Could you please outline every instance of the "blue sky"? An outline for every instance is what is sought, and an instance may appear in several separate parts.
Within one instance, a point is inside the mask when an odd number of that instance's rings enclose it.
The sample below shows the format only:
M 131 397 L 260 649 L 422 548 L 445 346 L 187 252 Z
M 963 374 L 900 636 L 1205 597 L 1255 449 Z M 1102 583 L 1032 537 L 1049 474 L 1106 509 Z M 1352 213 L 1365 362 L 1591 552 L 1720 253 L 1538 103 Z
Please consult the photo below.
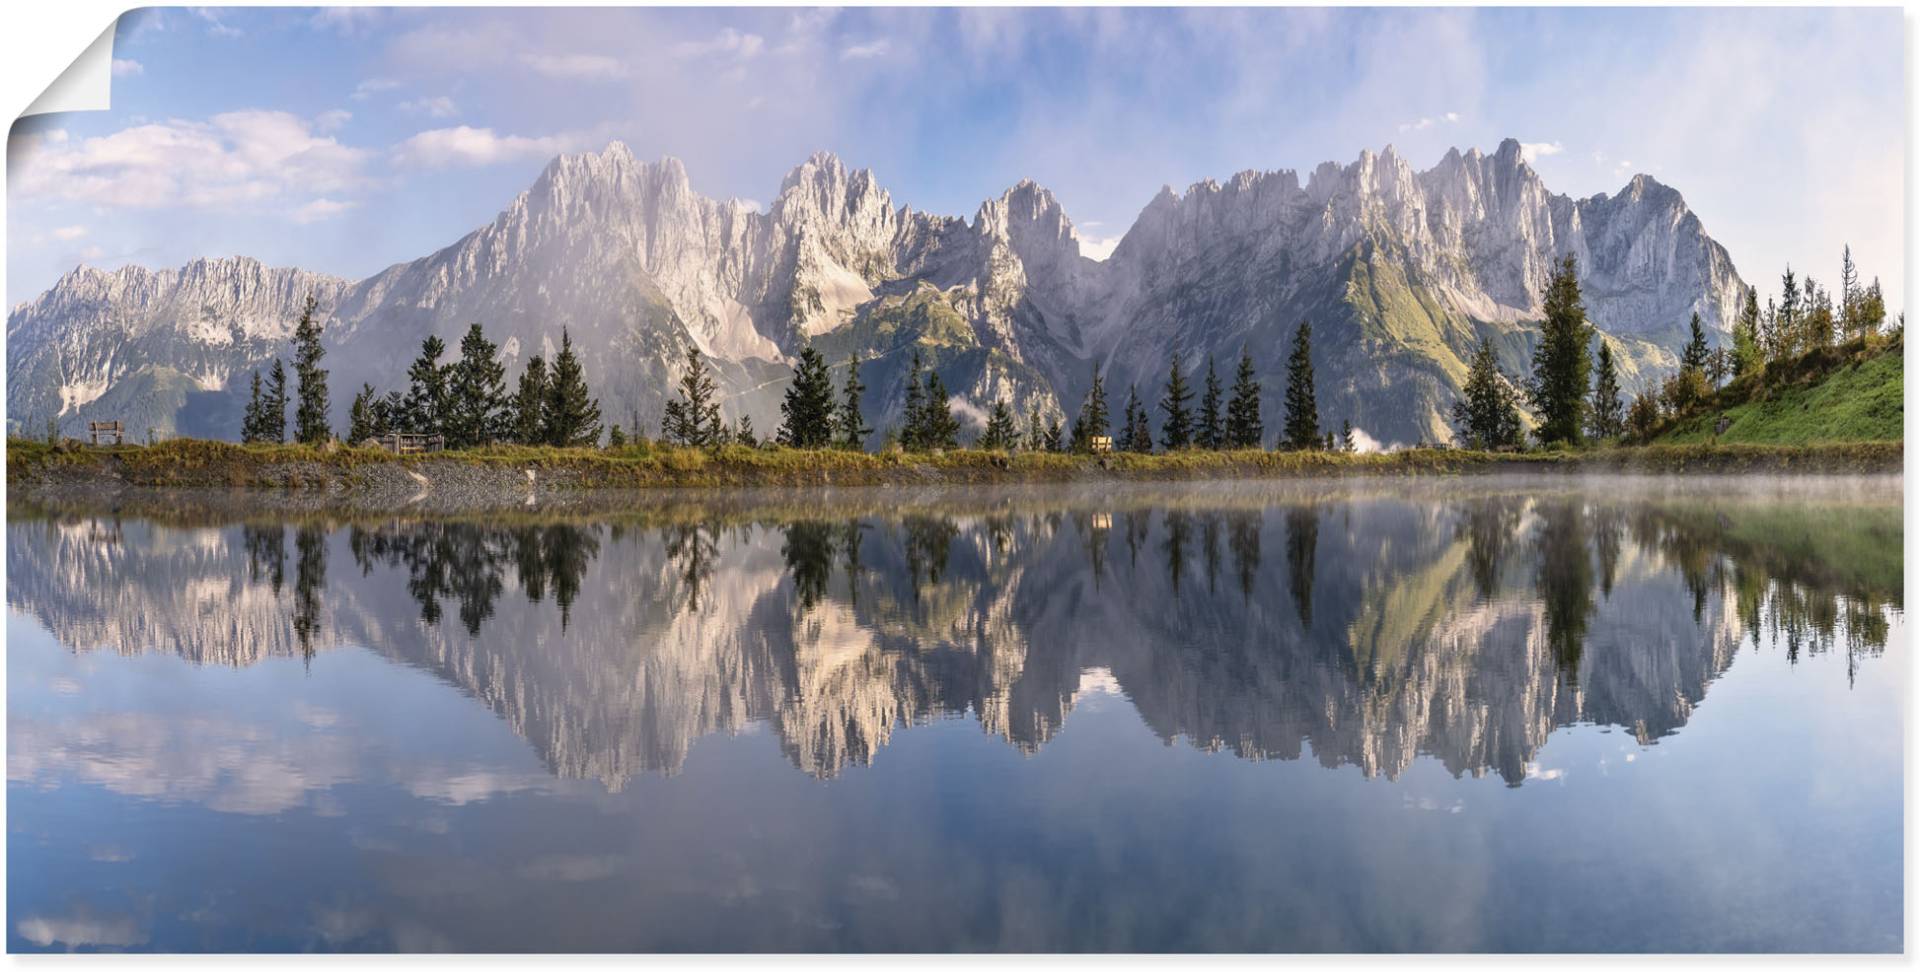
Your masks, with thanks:
M 625 140 L 640 157 L 679 156 L 699 192 L 766 202 L 787 170 L 821 148 L 874 171 L 899 205 L 963 216 L 1023 177 L 1051 187 L 1092 247 L 1111 245 L 1158 190 L 1250 169 L 1307 169 L 1391 144 L 1421 169 L 1453 146 L 1492 149 L 1504 136 L 1521 139 L 1551 189 L 1579 196 L 1616 191 L 1637 171 L 1678 187 L 1748 280 L 1772 288 L 1787 261 L 1833 285 L 1843 242 L 1903 307 L 1904 29 L 1899 10 L 1742 9 L 805 9 L 277 9 L 202 11 L 170 8 L 127 15 L 118 29 L 112 111 L 33 118 L 16 126 L 9 144 L 8 305 L 31 298 L 76 264 L 175 266 L 195 256 L 241 254 L 355 278 L 430 252 L 489 220 L 557 154 Z

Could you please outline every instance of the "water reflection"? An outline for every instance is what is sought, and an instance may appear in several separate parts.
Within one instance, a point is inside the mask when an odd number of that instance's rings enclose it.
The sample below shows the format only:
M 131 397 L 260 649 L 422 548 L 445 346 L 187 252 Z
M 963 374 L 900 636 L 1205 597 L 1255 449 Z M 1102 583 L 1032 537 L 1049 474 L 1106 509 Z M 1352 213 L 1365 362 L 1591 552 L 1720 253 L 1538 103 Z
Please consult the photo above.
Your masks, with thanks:
M 986 504 L 898 503 L 868 507 L 664 508 L 644 515 L 519 521 L 312 518 L 288 524 L 56 514 L 12 521 L 7 532 L 9 599 L 73 649 L 172 653 L 203 664 L 245 665 L 280 654 L 323 665 L 326 650 L 352 644 L 433 673 L 494 710 L 559 777 L 594 779 L 617 791 L 641 772 L 677 773 L 698 738 L 768 725 L 793 766 L 824 779 L 875 759 L 899 727 L 962 714 L 1024 753 L 1042 748 L 1070 717 L 1089 671 L 1111 679 L 1157 736 L 1252 759 L 1301 759 L 1393 778 L 1427 755 L 1457 775 L 1491 773 L 1516 786 L 1551 733 L 1575 722 L 1620 726 L 1645 745 L 1683 726 L 1743 644 L 1784 643 L 1786 658 L 1844 651 L 1849 678 L 1884 648 L 1901 589 L 1898 506 L 1858 505 L 1839 517 L 1803 504 L 1608 501 L 1577 493 L 1489 493 L 1429 500 L 1382 494 L 1288 500 L 1137 494 L 1105 499 L 1027 497 Z M 15 734 L 14 761 L 35 744 Z

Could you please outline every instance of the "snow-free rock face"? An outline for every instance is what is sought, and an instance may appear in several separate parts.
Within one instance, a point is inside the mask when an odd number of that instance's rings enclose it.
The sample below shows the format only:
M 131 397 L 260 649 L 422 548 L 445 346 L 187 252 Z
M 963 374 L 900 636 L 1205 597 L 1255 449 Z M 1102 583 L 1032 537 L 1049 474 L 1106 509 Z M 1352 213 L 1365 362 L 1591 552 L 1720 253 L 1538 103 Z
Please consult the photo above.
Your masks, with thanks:
M 915 353 L 940 373 L 962 420 L 978 423 L 1001 397 L 1019 414 L 1066 419 L 1078 410 L 1096 367 L 1106 372 L 1114 410 L 1130 384 L 1151 402 L 1174 354 L 1194 368 L 1213 355 L 1226 375 L 1244 347 L 1268 379 L 1268 427 L 1278 427 L 1281 365 L 1297 322 L 1311 319 L 1323 420 L 1351 422 L 1384 443 L 1446 438 L 1445 416 L 1474 344 L 1493 338 L 1509 371 L 1522 372 L 1548 274 L 1563 254 L 1578 259 L 1588 311 L 1621 353 L 1629 389 L 1671 367 L 1691 312 L 1727 331 L 1744 285 L 1677 192 L 1641 175 L 1614 196 L 1553 196 L 1509 140 L 1493 154 L 1454 151 L 1421 173 L 1390 149 L 1311 172 L 1250 172 L 1157 195 L 1104 263 L 1083 256 L 1072 222 L 1049 190 L 1024 180 L 962 220 L 897 206 L 870 170 L 850 170 L 832 154 L 816 154 L 791 171 L 766 211 L 697 194 L 678 160 L 638 161 L 624 145 L 558 158 L 492 222 L 441 251 L 354 283 L 241 259 L 198 261 L 177 271 L 79 269 L 9 316 L 9 427 L 37 431 L 54 417 L 72 431 L 88 418 L 120 418 L 132 427 L 232 438 L 250 370 L 283 353 L 302 299 L 313 292 L 325 314 L 338 418 L 361 382 L 396 389 L 422 339 L 433 333 L 453 345 L 471 322 L 482 322 L 508 358 L 510 379 L 532 354 L 552 355 L 564 329 L 580 350 L 608 421 L 653 429 L 690 343 L 718 364 L 725 416 L 771 431 L 793 356 L 812 343 L 842 375 L 847 358 L 860 355 L 876 437 L 897 424 L 907 368 Z

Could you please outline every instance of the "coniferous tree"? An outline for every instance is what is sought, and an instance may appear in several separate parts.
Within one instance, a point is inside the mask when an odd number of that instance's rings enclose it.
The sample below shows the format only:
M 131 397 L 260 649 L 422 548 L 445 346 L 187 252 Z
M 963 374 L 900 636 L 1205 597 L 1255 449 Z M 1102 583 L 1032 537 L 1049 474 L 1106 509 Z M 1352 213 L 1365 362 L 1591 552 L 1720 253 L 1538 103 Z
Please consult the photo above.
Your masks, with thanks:
M 1186 448 L 1192 443 L 1193 421 L 1190 404 L 1192 393 L 1181 367 L 1181 356 L 1177 353 L 1173 356 L 1165 392 L 1159 406 L 1166 415 L 1162 425 L 1161 440 L 1162 447 L 1168 451 Z
M 827 365 L 818 351 L 810 346 L 802 349 L 795 373 L 781 406 L 784 422 L 779 434 L 780 443 L 793 448 L 810 449 L 826 448 L 834 443 L 834 393 Z
M 959 421 L 952 416 L 947 392 L 937 370 L 928 370 L 924 407 L 924 423 L 925 449 L 952 449 L 958 446 Z
M 512 422 L 505 382 L 505 367 L 498 357 L 496 345 L 485 337 L 481 324 L 473 323 L 460 343 L 460 356 L 446 371 L 446 405 L 440 424 L 448 448 L 469 448 L 487 444 L 510 435 Z
M 1227 411 L 1226 437 L 1228 446 L 1235 449 L 1260 448 L 1264 435 L 1260 410 L 1261 385 L 1256 376 L 1252 356 L 1243 349 Z
M 1453 405 L 1453 418 L 1456 429 L 1467 447 L 1486 450 L 1511 448 L 1520 444 L 1522 424 L 1517 405 L 1517 397 L 1509 381 L 1500 368 L 1490 339 L 1483 339 L 1473 356 L 1461 396 Z
M 1015 419 L 1005 398 L 996 399 L 989 420 L 978 442 L 980 448 L 994 450 L 1013 449 L 1018 436 Z
M 448 390 L 449 368 L 439 362 L 445 351 L 445 344 L 438 336 L 430 335 L 423 340 L 421 353 L 409 367 L 409 390 L 406 402 L 403 432 L 425 435 L 442 433 L 449 400 Z
M 1782 360 L 1795 356 L 1799 351 L 1801 299 L 1801 291 L 1797 278 L 1789 266 L 1782 276 L 1782 295 L 1774 325 L 1775 346 L 1769 350 L 1773 360 Z
M 1877 276 L 1864 291 L 1858 311 L 1859 317 L 1858 325 L 1861 334 L 1873 334 L 1879 332 L 1885 324 L 1886 318 L 1885 299 Z
M 1030 409 L 1026 447 L 1030 451 L 1044 451 L 1046 447 L 1046 429 L 1043 423 L 1039 407 L 1036 403 Z
M 1729 348 L 1722 346 L 1709 354 L 1707 369 L 1707 376 L 1710 388 L 1717 389 L 1723 386 L 1731 376 L 1733 356 Z
M 1195 443 L 1200 449 L 1217 450 L 1224 447 L 1225 441 L 1222 407 L 1222 387 L 1217 376 L 1213 357 L 1209 355 L 1198 421 L 1195 431 Z
M 1736 321 L 1733 338 L 1733 370 L 1736 377 L 1748 374 L 1759 368 L 1764 362 L 1760 331 L 1760 313 L 1757 298 L 1757 288 L 1748 287 L 1744 304 Z
M 1120 450 L 1141 453 L 1150 453 L 1152 449 L 1151 435 L 1145 410 L 1137 395 L 1137 387 L 1131 385 L 1123 412 L 1123 426 L 1117 445 Z
M 374 434 L 378 437 L 388 435 L 399 430 L 399 424 L 404 412 L 404 395 L 398 391 L 392 391 L 375 402 Z
M 1864 290 L 1860 284 L 1858 271 L 1851 257 L 1850 244 L 1843 247 L 1841 289 L 1841 326 L 1847 337 L 1852 338 L 1865 332 L 1860 325 L 1860 310 Z
M 1543 444 L 1564 443 L 1578 445 L 1583 437 L 1591 368 L 1589 345 L 1592 336 L 1581 299 L 1574 257 L 1565 256 L 1550 280 L 1544 298 L 1545 318 L 1542 322 L 1540 339 L 1534 350 L 1532 377 L 1527 392 L 1541 423 L 1536 432 Z
M 686 349 L 686 364 L 681 378 L 678 397 L 667 404 L 662 430 L 663 438 L 681 445 L 697 447 L 718 446 L 728 437 L 716 395 L 716 383 L 697 346 L 689 344 Z
M 1695 370 L 1704 375 L 1709 363 L 1708 359 L 1710 351 L 1702 322 L 1698 312 L 1693 312 L 1689 324 L 1689 340 L 1682 351 L 1681 364 L 1682 368 Z
M 900 443 L 904 450 L 917 451 L 927 448 L 925 426 L 926 422 L 924 391 L 922 385 L 922 362 L 919 350 L 916 346 L 911 360 L 904 393 L 903 416 Z
M 546 365 L 542 356 L 534 355 L 528 361 L 521 376 L 513 404 L 513 437 L 516 442 L 528 445 L 544 444 L 547 440 L 545 413 L 549 385 Z
M 265 414 L 266 404 L 263 397 L 261 377 L 257 368 L 252 373 L 250 396 L 243 415 L 241 438 L 244 443 L 252 443 L 264 441 Z
M 1357 445 L 1350 420 L 1343 420 L 1340 441 L 1340 447 L 1342 452 L 1353 453 L 1357 451 Z
M 325 352 L 320 343 L 321 324 L 315 318 L 316 298 L 309 293 L 293 336 L 294 370 L 298 385 L 298 402 L 295 414 L 295 438 L 299 443 L 318 446 L 332 437 L 328 417 L 329 401 L 327 382 L 328 372 L 318 366 Z
M 1291 449 L 1313 449 L 1319 442 L 1320 436 L 1313 370 L 1311 360 L 1311 323 L 1303 320 L 1297 330 L 1288 365 L 1288 383 L 1285 402 L 1287 411 L 1283 434 L 1284 444 Z
M 1077 452 L 1091 452 L 1093 437 L 1110 435 L 1110 419 L 1104 393 L 1103 379 L 1097 364 L 1093 368 L 1091 389 L 1079 415 L 1076 419 L 1072 431 L 1072 449 Z
M 1626 428 L 1629 437 L 1643 442 L 1649 439 L 1657 429 L 1662 418 L 1660 406 L 1655 396 L 1644 391 L 1635 397 L 1627 413 Z
M 749 447 L 758 447 L 759 443 L 750 415 L 742 414 L 733 438 L 738 444 Z
M 608 448 L 619 448 L 624 447 L 627 443 L 627 438 L 625 433 L 620 425 L 616 424 L 611 426 L 608 432 Z
M 571 344 L 569 332 L 563 328 L 562 344 L 551 369 L 544 420 L 548 444 L 556 446 L 589 446 L 597 444 L 602 433 L 601 414 L 598 400 L 592 396 L 585 380 L 581 363 Z
M 1589 410 L 1589 432 L 1594 439 L 1610 439 L 1619 436 L 1623 430 L 1623 405 L 1611 346 L 1603 338 L 1599 344 L 1591 406 Z
M 1064 451 L 1066 445 L 1061 424 L 1057 418 L 1050 421 L 1043 439 L 1043 446 L 1046 451 L 1058 453 Z
M 836 435 L 841 448 L 853 451 L 861 451 L 872 429 L 865 425 L 861 409 L 861 401 L 865 388 L 858 375 L 864 362 L 857 351 L 849 356 L 847 377 L 843 386 L 837 417 Z
M 377 416 L 379 400 L 372 384 L 363 384 L 363 388 L 356 395 L 350 407 L 348 440 L 350 444 L 357 444 L 376 436 Z
M 269 373 L 262 417 L 261 437 L 259 441 L 281 443 L 286 442 L 286 410 L 288 401 L 286 369 L 280 359 L 276 359 Z

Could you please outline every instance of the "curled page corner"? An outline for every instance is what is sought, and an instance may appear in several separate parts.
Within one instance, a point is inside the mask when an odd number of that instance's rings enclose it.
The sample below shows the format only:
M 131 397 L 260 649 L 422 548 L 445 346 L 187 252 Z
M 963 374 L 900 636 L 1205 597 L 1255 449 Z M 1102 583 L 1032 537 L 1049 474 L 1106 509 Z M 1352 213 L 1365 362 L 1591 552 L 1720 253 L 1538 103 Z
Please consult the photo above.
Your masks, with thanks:
M 117 18 L 21 113 L 20 118 L 60 112 L 105 110 L 110 109 L 113 48 L 118 22 Z

